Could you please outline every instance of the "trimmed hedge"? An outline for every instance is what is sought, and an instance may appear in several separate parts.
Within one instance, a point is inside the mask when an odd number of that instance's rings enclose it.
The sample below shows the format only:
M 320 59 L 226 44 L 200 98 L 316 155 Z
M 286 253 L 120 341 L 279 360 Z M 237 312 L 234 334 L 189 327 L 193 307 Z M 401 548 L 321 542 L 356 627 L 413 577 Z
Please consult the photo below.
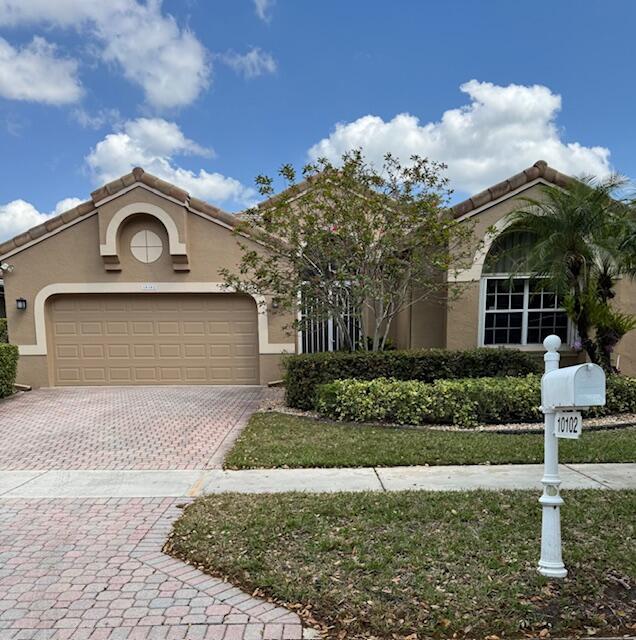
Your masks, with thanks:
M 291 356 L 285 359 L 285 373 L 286 401 L 289 406 L 306 410 L 315 408 L 317 386 L 336 380 L 351 378 L 370 380 L 380 377 L 428 382 L 440 379 L 474 378 L 502 376 L 520 376 L 541 372 L 541 364 L 536 357 L 518 350 L 506 349 L 479 348 L 471 350 L 455 351 L 439 349 L 405 351 L 303 354 Z
M 7 322 L 6 318 L 0 318 L 0 344 L 9 342 L 8 337 L 8 329 Z
M 403 424 L 453 424 L 466 427 L 470 427 L 485 423 L 530 422 L 541 420 L 542 415 L 539 409 L 541 376 L 529 375 L 524 377 L 481 378 L 454 380 L 439 380 L 429 383 L 381 378 L 369 381 L 351 379 L 335 381 L 321 386 L 318 391 L 317 408 L 320 414 L 331 419 L 358 422 L 383 422 Z M 636 378 L 612 376 L 607 379 L 607 403 L 605 407 L 596 407 L 587 412 L 587 416 L 598 416 L 616 413 L 636 412 Z
M 13 385 L 15 381 L 17 371 L 18 353 L 18 346 L 7 344 L 0 344 L 0 398 L 8 396 L 13 393 Z

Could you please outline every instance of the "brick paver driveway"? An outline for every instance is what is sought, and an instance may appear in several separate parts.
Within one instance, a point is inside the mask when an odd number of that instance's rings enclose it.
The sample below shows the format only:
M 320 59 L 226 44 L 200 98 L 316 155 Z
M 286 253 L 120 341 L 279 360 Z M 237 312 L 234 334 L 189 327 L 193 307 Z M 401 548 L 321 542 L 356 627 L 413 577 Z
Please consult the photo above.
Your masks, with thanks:
M 10 640 L 43 638 L 109 640 L 157 638 L 212 638 L 218 640 L 255 640 L 263 638 L 301 638 L 301 628 L 297 615 L 244 593 L 219 579 L 213 578 L 160 552 L 172 522 L 179 515 L 178 500 L 152 499 L 0 500 L 0 638 Z
M 207 638 L 228 640 L 293 639 L 303 635 L 299 619 L 294 613 L 258 599 L 160 552 L 171 526 L 186 500 L 173 498 L 21 499 L 0 496 L 0 640 L 38 639 L 107 640 L 166 638 Z M 222 454 L 256 406 L 262 390 L 254 387 L 134 387 L 108 388 L 41 389 L 0 403 L 0 471 L 27 469 L 84 469 L 121 470 L 205 469 L 220 465 Z
M 219 466 L 224 449 L 255 407 L 262 390 L 258 387 L 164 386 L 160 387 L 91 387 L 36 390 L 0 403 L 0 469 L 201 469 Z

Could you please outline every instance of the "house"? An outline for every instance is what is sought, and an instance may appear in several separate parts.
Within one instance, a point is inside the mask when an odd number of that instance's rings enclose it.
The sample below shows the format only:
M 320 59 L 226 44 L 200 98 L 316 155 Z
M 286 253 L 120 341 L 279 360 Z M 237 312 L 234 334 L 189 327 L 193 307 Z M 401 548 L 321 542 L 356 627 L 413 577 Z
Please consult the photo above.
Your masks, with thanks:
M 241 252 L 233 231 L 238 218 L 195 198 L 179 188 L 137 169 L 93 192 L 90 200 L 0 245 L 0 259 L 14 268 L 4 276 L 4 295 L 10 340 L 20 349 L 18 382 L 35 386 L 70 385 L 191 384 L 264 384 L 280 378 L 281 357 L 288 352 L 337 349 L 338 336 L 327 320 L 298 336 L 286 332 L 291 319 L 273 310 L 267 296 L 250 296 L 229 291 L 223 284 L 218 270 L 237 267 Z M 565 361 L 580 357 L 570 348 L 575 334 L 557 297 L 548 291 L 534 291 L 529 278 L 510 278 L 505 262 L 495 257 L 489 228 L 502 229 L 507 214 L 519 205 L 519 197 L 541 198 L 542 185 L 564 186 L 569 178 L 541 162 L 453 207 L 457 219 L 474 221 L 476 238 L 486 238 L 469 268 L 453 276 L 463 284 L 461 298 L 450 305 L 423 301 L 414 305 L 394 322 L 391 337 L 399 348 L 440 348 L 462 349 L 480 346 L 511 346 L 539 353 L 544 336 L 554 332 L 562 337 Z M 627 374 L 636 375 L 636 332 L 632 332 L 619 345 L 620 368 Z M 636 313 L 636 284 L 625 280 L 618 283 L 616 303 L 627 312 Z

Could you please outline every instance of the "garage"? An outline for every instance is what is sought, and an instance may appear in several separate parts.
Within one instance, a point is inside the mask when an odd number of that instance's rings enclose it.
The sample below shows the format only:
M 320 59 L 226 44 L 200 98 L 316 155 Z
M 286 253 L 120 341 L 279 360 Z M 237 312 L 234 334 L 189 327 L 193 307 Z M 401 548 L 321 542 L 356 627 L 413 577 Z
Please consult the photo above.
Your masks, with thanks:
M 51 381 L 58 386 L 88 385 L 223 384 L 259 384 L 257 309 L 252 297 L 238 294 L 137 293 L 133 294 L 69 294 L 52 296 L 47 303 L 47 330 L 50 353 Z

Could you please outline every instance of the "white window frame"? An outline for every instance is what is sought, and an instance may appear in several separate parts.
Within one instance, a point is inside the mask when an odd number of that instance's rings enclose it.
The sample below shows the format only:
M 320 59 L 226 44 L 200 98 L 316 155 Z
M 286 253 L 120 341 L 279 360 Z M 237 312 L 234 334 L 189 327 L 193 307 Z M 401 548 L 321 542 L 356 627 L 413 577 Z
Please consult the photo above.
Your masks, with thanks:
M 478 333 L 478 344 L 480 347 L 495 348 L 515 348 L 523 350 L 540 350 L 544 347 L 539 343 L 527 343 L 528 319 L 529 312 L 544 311 L 565 311 L 561 308 L 552 310 L 538 309 L 529 310 L 529 285 L 532 278 L 528 275 L 498 274 L 489 274 L 480 277 L 479 308 Z M 524 280 L 524 300 L 522 309 L 516 310 L 501 310 L 502 313 L 509 313 L 522 312 L 521 343 L 497 344 L 485 344 L 485 329 L 487 282 L 489 280 L 507 280 L 512 278 Z M 567 348 L 571 344 L 574 333 L 574 328 L 571 321 L 568 318 L 567 329 L 567 339 L 563 344 L 563 348 Z

